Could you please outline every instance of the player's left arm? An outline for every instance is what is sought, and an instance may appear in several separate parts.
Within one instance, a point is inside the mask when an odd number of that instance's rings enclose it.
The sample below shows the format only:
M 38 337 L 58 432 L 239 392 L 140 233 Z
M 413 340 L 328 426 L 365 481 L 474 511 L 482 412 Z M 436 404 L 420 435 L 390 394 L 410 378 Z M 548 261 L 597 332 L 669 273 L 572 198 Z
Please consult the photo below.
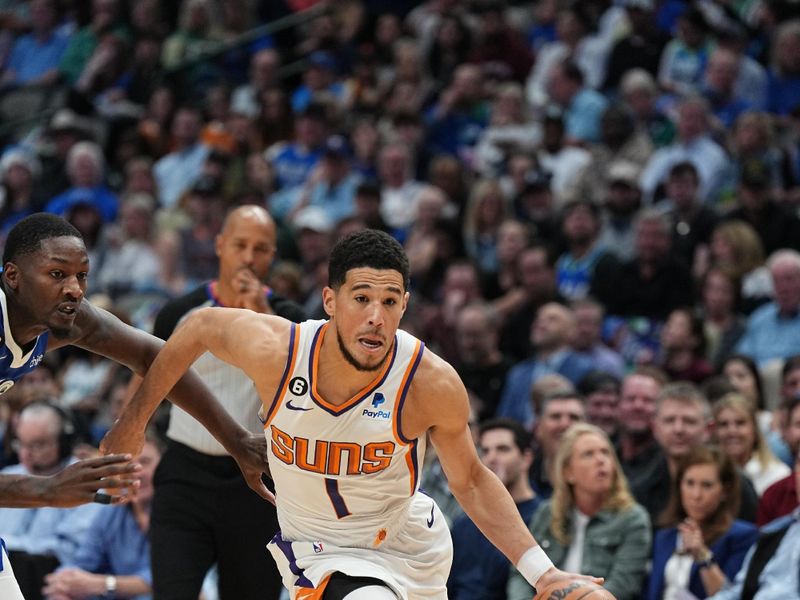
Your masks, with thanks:
M 50 336 L 48 350 L 70 343 L 106 357 L 129 368 L 138 375 L 144 376 L 163 345 L 163 341 L 143 331 L 127 325 L 108 312 L 84 300 L 81 304 L 72 335 L 67 338 L 61 339 Z M 255 472 L 267 471 L 266 455 L 268 450 L 263 436 L 252 434 L 234 420 L 192 370 L 188 370 L 168 394 L 168 398 L 203 424 L 236 459 L 243 468 L 253 472 L 244 476 L 255 478 Z
M 545 555 L 523 521 L 515 504 L 502 482 L 479 460 L 469 429 L 469 404 L 466 389 L 451 365 L 429 352 L 414 379 L 414 414 L 410 420 L 412 426 L 427 427 L 452 492 L 469 517 L 489 540 L 514 564 L 532 585 L 544 586 L 557 579 L 579 577 L 556 569 Z M 598 583 L 603 580 L 589 578 Z
M 469 415 L 469 404 L 466 390 L 452 367 L 431 353 L 427 352 L 414 381 L 414 408 L 421 411 L 453 494 L 467 514 L 491 542 L 496 546 L 515 564 L 524 552 L 537 543 L 522 520 L 515 504 L 501 482 L 479 459 L 468 427 Z M 418 399 L 417 394 L 425 396 Z

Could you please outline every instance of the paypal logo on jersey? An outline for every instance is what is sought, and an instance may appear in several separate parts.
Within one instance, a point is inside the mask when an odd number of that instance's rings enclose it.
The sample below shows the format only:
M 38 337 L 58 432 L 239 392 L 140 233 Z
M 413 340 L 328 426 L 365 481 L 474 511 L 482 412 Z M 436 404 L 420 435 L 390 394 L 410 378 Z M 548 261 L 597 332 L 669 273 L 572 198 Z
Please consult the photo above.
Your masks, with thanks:
M 385 420 L 389 420 L 391 417 L 391 411 L 387 410 L 382 410 L 379 408 L 385 401 L 385 396 L 379 392 L 374 394 L 371 404 L 372 409 L 368 408 L 364 408 L 361 416 L 372 419 Z

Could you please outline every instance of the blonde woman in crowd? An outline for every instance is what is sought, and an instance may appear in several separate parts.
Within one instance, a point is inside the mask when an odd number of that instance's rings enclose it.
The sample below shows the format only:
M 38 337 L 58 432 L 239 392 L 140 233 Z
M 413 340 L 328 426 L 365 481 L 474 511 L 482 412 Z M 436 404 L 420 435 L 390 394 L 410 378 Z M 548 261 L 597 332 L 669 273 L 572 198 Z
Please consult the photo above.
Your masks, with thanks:
M 571 427 L 564 435 L 555 459 L 554 491 L 551 500 L 541 503 L 530 524 L 530 529 L 558 568 L 573 568 L 605 579 L 604 586 L 619 600 L 633 600 L 639 597 L 651 546 L 651 526 L 647 512 L 635 502 L 629 491 L 627 482 L 607 435 L 595 425 L 580 423 Z M 515 570 L 509 579 L 508 600 L 530 600 L 534 590 Z
M 722 450 L 734 463 L 740 467 L 751 481 L 759 496 L 772 484 L 788 476 L 792 472 L 788 466 L 776 458 L 770 449 L 757 422 L 757 415 L 753 404 L 740 393 L 728 393 L 714 404 L 713 411 L 715 426 L 714 434 Z

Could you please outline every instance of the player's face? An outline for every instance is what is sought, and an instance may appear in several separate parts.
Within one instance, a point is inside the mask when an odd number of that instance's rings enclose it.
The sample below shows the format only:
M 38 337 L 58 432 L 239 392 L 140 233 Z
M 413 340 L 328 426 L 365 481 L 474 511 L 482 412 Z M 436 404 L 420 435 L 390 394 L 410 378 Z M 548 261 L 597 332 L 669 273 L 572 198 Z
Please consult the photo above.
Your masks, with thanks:
M 33 253 L 21 256 L 16 264 L 10 262 L 6 266 L 6 282 L 17 294 L 18 308 L 24 311 L 38 325 L 46 326 L 54 335 L 62 337 L 69 336 L 86 289 L 89 269 L 89 260 L 83 241 L 77 237 L 65 236 L 43 240 L 40 249 Z
M 337 290 L 326 287 L 323 292 L 325 310 L 335 325 L 339 348 L 346 360 L 355 368 L 362 371 L 376 371 L 382 367 L 391 350 L 397 328 L 407 306 L 408 294 L 404 289 L 402 274 L 396 271 L 367 268 L 357 268 L 348 271 L 344 284 Z

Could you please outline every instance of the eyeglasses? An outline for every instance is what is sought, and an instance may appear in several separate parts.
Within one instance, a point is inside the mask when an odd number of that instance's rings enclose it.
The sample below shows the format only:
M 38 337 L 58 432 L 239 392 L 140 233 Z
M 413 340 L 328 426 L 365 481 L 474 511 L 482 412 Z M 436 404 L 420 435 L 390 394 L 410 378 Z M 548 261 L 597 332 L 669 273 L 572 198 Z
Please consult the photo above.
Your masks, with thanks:
M 12 449 L 17 453 L 24 449 L 34 452 L 39 452 L 52 446 L 56 443 L 56 439 L 46 439 L 42 440 L 36 440 L 26 443 L 19 440 L 14 440 L 11 445 Z

